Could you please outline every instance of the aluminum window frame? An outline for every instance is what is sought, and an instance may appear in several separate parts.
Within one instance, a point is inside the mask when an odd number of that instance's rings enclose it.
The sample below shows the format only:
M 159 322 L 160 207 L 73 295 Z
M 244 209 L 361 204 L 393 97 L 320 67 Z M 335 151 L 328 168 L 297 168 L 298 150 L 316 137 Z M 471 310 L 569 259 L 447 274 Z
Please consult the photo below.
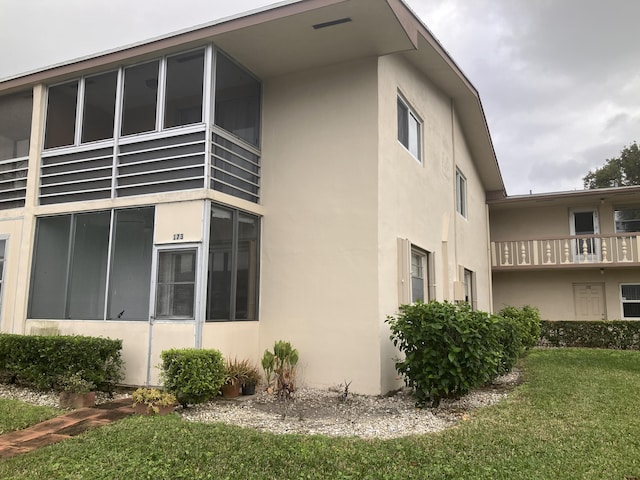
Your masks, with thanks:
M 467 179 L 459 168 L 456 168 L 456 177 L 455 184 L 456 192 L 456 210 L 460 215 L 466 219 L 468 214 L 468 206 L 467 183 Z
M 621 283 L 619 291 L 620 299 L 620 316 L 622 319 L 635 320 L 640 320 L 640 314 L 637 316 L 625 316 L 624 307 L 625 304 L 640 304 L 640 299 L 634 300 L 627 300 L 623 295 L 623 287 L 628 286 L 632 286 L 640 288 L 640 283 Z
M 418 163 L 423 164 L 424 124 L 422 118 L 402 93 L 398 90 L 396 103 L 397 115 L 397 139 L 400 144 L 415 158 Z M 400 103 L 405 108 L 405 112 L 403 112 L 403 117 L 406 111 L 406 121 L 407 139 L 401 138 L 400 119 Z M 410 132 L 411 130 L 411 121 L 413 120 L 417 127 L 417 132 L 415 150 L 417 151 L 412 151 L 412 145 Z

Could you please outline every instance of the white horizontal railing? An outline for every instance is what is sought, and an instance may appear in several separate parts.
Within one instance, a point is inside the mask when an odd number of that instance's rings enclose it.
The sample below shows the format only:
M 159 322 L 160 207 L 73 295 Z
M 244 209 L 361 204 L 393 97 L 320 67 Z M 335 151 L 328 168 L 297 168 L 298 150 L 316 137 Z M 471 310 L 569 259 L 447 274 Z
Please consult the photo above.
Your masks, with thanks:
M 497 268 L 522 267 L 538 267 L 607 264 L 630 264 L 640 262 L 640 235 L 582 235 L 565 237 L 541 239 L 498 241 L 491 242 L 491 249 L 492 267 Z

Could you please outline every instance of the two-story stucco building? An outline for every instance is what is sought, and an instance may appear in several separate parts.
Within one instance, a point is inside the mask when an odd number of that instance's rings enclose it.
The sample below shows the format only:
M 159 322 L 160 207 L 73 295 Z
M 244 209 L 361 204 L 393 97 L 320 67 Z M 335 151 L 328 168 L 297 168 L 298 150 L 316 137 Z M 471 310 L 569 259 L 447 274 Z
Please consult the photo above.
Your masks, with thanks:
M 157 384 L 160 351 L 172 347 L 218 348 L 227 356 L 257 359 L 277 339 L 289 340 L 299 350 L 302 382 L 319 388 L 349 379 L 355 392 L 382 393 L 400 385 L 394 367 L 395 354 L 384 319 L 402 304 L 419 299 L 468 300 L 483 311 L 492 309 L 491 272 L 487 197 L 502 197 L 504 188 L 477 91 L 426 28 L 401 0 L 304 0 L 229 19 L 197 29 L 0 81 L 0 247 L 2 254 L 1 328 L 3 332 L 101 335 L 123 340 L 127 384 Z
M 494 307 L 497 311 L 504 306 L 530 304 L 540 308 L 542 318 L 549 320 L 583 320 L 628 319 L 637 320 L 640 316 L 640 187 L 623 187 L 547 194 L 516 196 L 490 200 L 491 249 L 493 276 Z

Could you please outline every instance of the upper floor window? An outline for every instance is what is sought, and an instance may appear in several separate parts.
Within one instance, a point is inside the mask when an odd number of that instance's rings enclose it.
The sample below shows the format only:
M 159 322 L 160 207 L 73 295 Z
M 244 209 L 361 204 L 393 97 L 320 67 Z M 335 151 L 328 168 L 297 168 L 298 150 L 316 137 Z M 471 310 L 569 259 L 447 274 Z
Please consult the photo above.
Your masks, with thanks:
M 215 106 L 214 123 L 220 127 L 255 146 L 259 146 L 260 116 L 260 84 L 255 78 L 225 55 L 218 52 L 216 59 Z
M 640 232 L 640 207 L 631 207 L 627 208 L 618 208 L 614 211 L 615 227 L 616 233 L 635 232 Z
M 399 95 L 397 98 L 397 106 L 398 140 L 418 161 L 422 162 L 422 156 L 421 152 L 422 148 L 422 124 L 418 116 L 403 98 Z
M 31 89 L 29 91 L 0 97 L 0 111 L 2 114 L 0 117 L 0 161 L 28 156 L 31 129 L 32 107 L 33 101 Z
M 467 182 L 465 176 L 461 173 L 459 169 L 456 169 L 456 209 L 459 214 L 466 218 L 467 216 Z

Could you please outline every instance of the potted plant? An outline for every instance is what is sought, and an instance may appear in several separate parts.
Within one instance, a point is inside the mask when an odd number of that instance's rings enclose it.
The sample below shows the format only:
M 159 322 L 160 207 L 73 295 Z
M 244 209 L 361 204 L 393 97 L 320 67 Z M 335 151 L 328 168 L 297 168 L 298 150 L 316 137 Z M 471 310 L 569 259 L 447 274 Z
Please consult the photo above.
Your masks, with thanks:
M 261 382 L 261 376 L 257 366 L 251 363 L 247 362 L 247 367 L 245 372 L 244 379 L 242 386 L 242 395 L 251 395 L 255 394 L 256 386 Z
M 79 372 L 61 376 L 58 382 L 60 389 L 60 406 L 63 408 L 83 408 L 90 407 L 95 405 L 95 398 L 96 394 L 94 390 L 96 385 L 92 382 L 83 378 L 83 374 L 80 370 Z
M 245 360 L 239 362 L 236 358 L 232 360 L 228 358 L 225 365 L 225 382 L 221 388 L 223 397 L 230 398 L 236 397 L 240 395 L 241 388 L 245 380 L 248 362 Z
M 133 392 L 132 397 L 133 402 L 132 406 L 136 413 L 143 415 L 150 415 L 155 414 L 162 415 L 166 415 L 174 411 L 177 404 L 177 399 L 173 394 L 156 388 L 152 388 L 140 387 Z

